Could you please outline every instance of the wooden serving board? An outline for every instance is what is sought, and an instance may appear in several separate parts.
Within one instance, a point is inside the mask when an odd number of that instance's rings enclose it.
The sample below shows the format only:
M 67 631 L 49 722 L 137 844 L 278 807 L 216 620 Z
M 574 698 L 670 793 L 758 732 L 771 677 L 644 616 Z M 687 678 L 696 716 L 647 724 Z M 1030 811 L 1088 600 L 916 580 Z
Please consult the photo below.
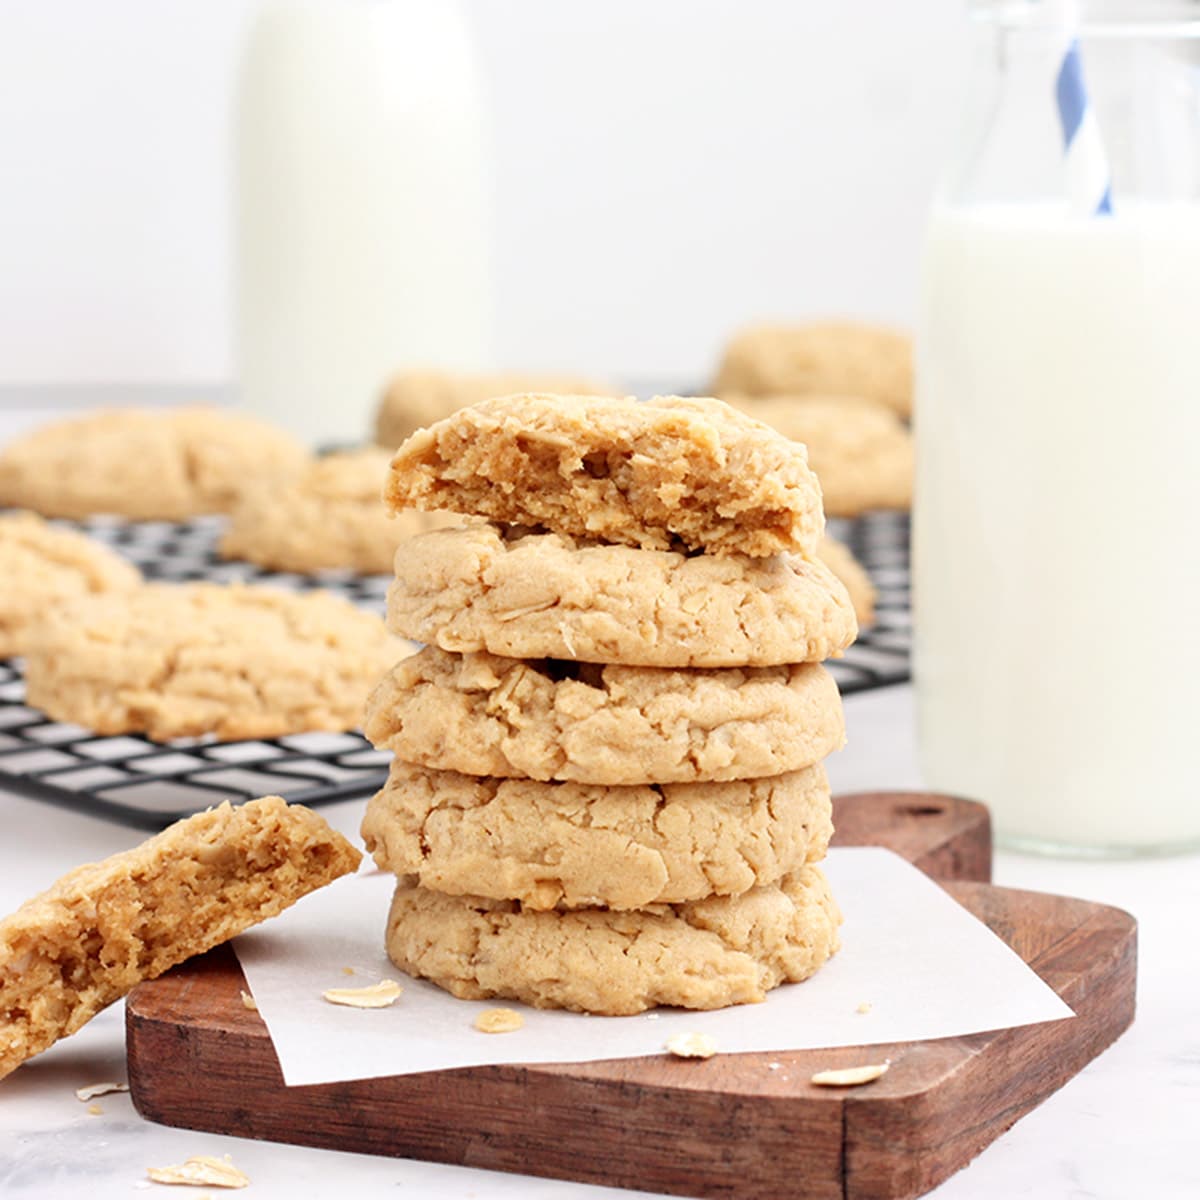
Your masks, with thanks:
M 990 833 L 986 809 L 968 802 L 929 794 L 878 793 L 835 800 L 838 844 L 886 844 L 943 881 L 949 892 L 1008 942 L 1077 1013 L 1076 1019 L 937 1041 L 790 1053 L 721 1055 L 705 1062 L 652 1057 L 569 1065 L 493 1066 L 287 1089 L 264 1024 L 239 1002 L 244 979 L 232 951 L 223 947 L 134 990 L 126 1003 L 129 1079 L 137 1111 L 151 1120 L 195 1129 L 337 1149 L 415 1158 L 700 1197 L 878 1200 L 921 1195 L 958 1169 L 1109 1045 L 1134 1017 L 1136 922 L 1120 910 L 1077 900 L 990 887 Z M 891 1059 L 888 1075 L 858 1090 L 821 1089 L 808 1082 L 817 1069 L 876 1062 Z

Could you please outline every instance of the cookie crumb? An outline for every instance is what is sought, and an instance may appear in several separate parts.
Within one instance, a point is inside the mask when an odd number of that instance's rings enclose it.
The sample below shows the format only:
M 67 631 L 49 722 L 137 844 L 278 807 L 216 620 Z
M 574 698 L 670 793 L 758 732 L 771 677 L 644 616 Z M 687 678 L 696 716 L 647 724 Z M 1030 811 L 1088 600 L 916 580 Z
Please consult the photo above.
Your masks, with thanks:
M 881 1077 L 888 1071 L 890 1063 L 886 1061 L 882 1063 L 842 1069 L 831 1069 L 820 1071 L 812 1075 L 810 1082 L 817 1086 L 846 1087 L 859 1086 L 873 1081 Z
M 237 1189 L 246 1187 L 250 1182 L 249 1177 L 232 1165 L 231 1156 L 227 1155 L 220 1159 L 209 1156 L 192 1156 L 182 1164 L 159 1168 L 147 1168 L 147 1175 L 153 1182 L 176 1185 L 207 1186 Z
M 872 1009 L 872 1003 L 864 1001 L 859 1004 L 855 1009 L 856 1013 L 863 1014 L 869 1013 Z
M 247 1010 L 257 1012 L 259 1007 L 252 995 L 243 990 L 240 994 L 243 1007 Z
M 708 1034 L 691 1032 L 677 1034 L 668 1039 L 665 1046 L 668 1052 L 677 1057 L 686 1058 L 707 1059 L 713 1057 L 717 1052 L 717 1041 Z
M 109 1094 L 129 1091 L 129 1084 L 120 1082 L 103 1082 L 79 1088 L 74 1091 L 78 1100 L 85 1103 L 99 1096 Z
M 400 985 L 392 980 L 383 980 L 375 984 L 360 988 L 337 988 L 324 991 L 322 995 L 327 1002 L 339 1005 L 361 1008 L 381 1008 L 391 1006 L 402 993 Z
M 87 1108 L 87 1113 L 92 1116 L 97 1116 L 102 1115 L 104 1111 L 101 1105 L 94 1103 L 90 1103 Z
M 343 975 L 349 976 L 353 976 L 355 972 L 354 968 L 349 966 L 343 966 L 341 969 Z
M 519 1012 L 506 1008 L 492 1008 L 480 1013 L 474 1021 L 474 1027 L 481 1032 L 490 1033 L 503 1033 L 516 1031 L 523 1027 L 524 1019 Z

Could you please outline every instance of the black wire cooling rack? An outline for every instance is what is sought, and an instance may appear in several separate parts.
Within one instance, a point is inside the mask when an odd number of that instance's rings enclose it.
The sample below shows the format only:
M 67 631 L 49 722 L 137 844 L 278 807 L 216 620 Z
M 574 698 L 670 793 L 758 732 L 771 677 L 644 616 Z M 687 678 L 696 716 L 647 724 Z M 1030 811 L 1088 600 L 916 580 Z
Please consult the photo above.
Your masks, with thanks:
M 20 659 L 0 660 L 0 784 L 31 797 L 154 830 L 226 799 L 237 802 L 272 793 L 313 806 L 369 794 L 385 780 L 390 754 L 373 749 L 359 733 L 312 733 L 229 743 L 194 737 L 158 744 L 138 735 L 98 736 L 78 726 L 53 721 L 25 704 Z M 184 522 L 134 522 L 100 517 L 68 525 L 104 542 L 140 567 L 148 579 L 180 582 L 194 580 L 263 584 L 296 590 L 324 588 L 382 614 L 389 578 L 331 570 L 311 575 L 269 572 L 243 562 L 225 562 L 215 552 L 225 519 L 211 516 Z M 869 572 L 878 591 L 876 621 L 841 658 L 827 663 L 844 695 L 908 680 L 911 631 L 909 599 L 908 514 L 878 513 L 851 521 L 830 521 L 830 531 L 848 544 Z

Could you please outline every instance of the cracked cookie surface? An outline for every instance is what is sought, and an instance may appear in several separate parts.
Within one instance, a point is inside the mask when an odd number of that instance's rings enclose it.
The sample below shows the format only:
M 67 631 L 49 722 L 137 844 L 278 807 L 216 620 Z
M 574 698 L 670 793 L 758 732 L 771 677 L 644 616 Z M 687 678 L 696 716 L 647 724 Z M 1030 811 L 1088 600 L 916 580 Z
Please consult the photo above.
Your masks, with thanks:
M 370 801 L 362 826 L 362 838 L 382 869 L 413 878 L 425 889 L 451 894 L 518 900 L 529 909 L 603 907 L 624 910 L 746 892 L 824 856 L 832 832 L 830 790 L 821 766 L 769 778 L 734 782 L 621 787 L 474 777 L 396 762 L 383 789 Z
M 824 529 L 820 490 L 802 449 L 774 430 L 716 399 L 660 397 L 646 401 L 533 393 L 494 398 L 463 409 L 406 441 L 394 456 L 384 495 L 394 509 L 409 507 L 452 510 L 565 535 L 614 544 L 764 557 L 783 552 L 813 553 Z
M 0 1077 L 81 1026 L 136 985 L 286 909 L 304 895 L 357 868 L 361 855 L 311 810 L 269 796 L 234 808 L 227 803 L 175 824 L 135 848 L 72 871 L 0 922 Z
M 773 884 L 739 895 L 633 912 L 587 909 L 567 912 L 530 910 L 512 902 L 448 896 L 400 882 L 394 895 L 386 935 L 388 954 L 399 969 L 428 979 L 462 999 L 509 998 L 543 1008 L 563 1008 L 603 1015 L 630 1015 L 660 1004 L 703 1010 L 761 1001 L 771 987 L 808 978 L 837 950 L 840 915 L 819 867 L 805 866 Z
M 744 779 L 783 774 L 815 763 L 845 744 L 840 696 L 834 679 L 817 663 L 773 667 L 683 670 L 503 658 L 483 652 L 457 655 L 429 646 L 397 664 L 377 685 L 368 700 L 363 730 L 376 747 L 389 749 L 406 762 L 473 775 L 620 785 Z
M 559 374 L 527 372 L 465 373 L 430 370 L 410 370 L 394 376 L 381 399 L 376 415 L 375 440 L 381 446 L 392 451 L 417 430 L 441 420 L 463 407 L 494 397 L 530 392 L 581 395 L 606 395 L 617 394 L 611 388 L 587 379 Z
M 64 603 L 32 637 L 26 660 L 26 700 L 56 720 L 71 722 L 103 734 L 142 732 L 156 741 L 211 733 L 222 739 L 266 737 L 310 730 L 347 730 L 359 725 L 364 701 L 377 677 L 413 648 L 388 635 L 380 619 L 327 592 L 293 594 L 264 588 L 195 584 L 153 584 L 122 595 L 96 597 Z
M 912 414 L 913 386 L 912 340 L 907 334 L 882 326 L 847 320 L 827 320 L 794 325 L 767 324 L 746 328 L 733 337 L 726 348 L 713 388 L 717 394 L 736 393 L 759 396 L 817 394 L 863 398 L 878 401 L 905 417 Z
M 0 454 L 0 503 L 27 508 L 48 516 L 80 518 L 104 512 L 136 519 L 179 520 L 201 514 L 228 511 L 251 480 L 300 471 L 309 455 L 288 433 L 244 414 L 203 407 L 107 410 L 42 426 L 9 443 Z
M 388 601 L 388 626 L 399 635 L 459 652 L 484 650 L 511 658 L 554 658 L 634 666 L 683 667 L 769 666 L 823 660 L 842 652 L 858 632 L 847 590 L 823 564 L 784 554 L 766 558 L 696 555 L 581 542 L 557 534 L 524 534 L 482 522 L 418 535 L 397 556 Z
M 807 448 L 809 463 L 820 481 L 826 515 L 853 517 L 874 509 L 910 510 L 912 502 L 914 460 L 912 435 L 894 412 L 877 403 L 836 398 L 775 396 L 760 398 L 729 395 L 729 402 Z
M 410 510 L 390 516 L 382 501 L 382 491 L 391 455 L 378 447 L 332 454 L 313 461 L 300 476 L 269 479 L 250 485 L 235 507 L 219 548 L 222 557 L 249 561 L 273 570 L 304 572 L 345 568 L 361 573 L 390 574 L 395 554 L 401 542 L 420 532 L 460 521 L 456 516 Z
M 81 596 L 127 591 L 142 583 L 138 570 L 100 543 L 80 533 L 53 526 L 32 513 L 20 512 L 0 515 L 0 658 L 23 653 L 34 630 L 47 619 L 47 613 L 55 604 Z

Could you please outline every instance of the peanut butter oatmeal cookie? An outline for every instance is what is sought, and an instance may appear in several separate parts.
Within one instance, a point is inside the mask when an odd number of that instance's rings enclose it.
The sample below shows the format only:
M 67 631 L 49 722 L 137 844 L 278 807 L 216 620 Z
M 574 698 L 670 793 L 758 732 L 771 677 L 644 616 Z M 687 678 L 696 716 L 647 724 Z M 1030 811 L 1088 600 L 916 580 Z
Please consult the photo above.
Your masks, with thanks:
M 412 538 L 396 559 L 396 579 L 389 592 L 389 627 L 399 635 L 457 652 L 481 651 L 512 658 L 554 658 L 635 666 L 680 667 L 745 667 L 820 661 L 840 653 L 856 636 L 857 628 L 847 590 L 823 564 L 785 553 L 767 558 L 697 555 L 582 542 L 556 534 L 529 534 L 475 522 L 461 528 L 435 531 Z
M 128 591 L 142 582 L 138 570 L 98 542 L 79 533 L 51 525 L 32 513 L 19 512 L 0 515 L 0 658 L 23 653 L 33 630 L 42 622 L 57 603 L 81 596 Z
M 425 530 L 458 522 L 458 517 L 410 510 L 391 516 L 383 504 L 382 489 L 391 456 L 379 447 L 334 454 L 315 460 L 300 476 L 267 479 L 249 487 L 234 509 L 230 524 L 219 546 L 223 558 L 248 560 L 269 569 L 305 573 L 329 569 L 347 569 L 366 574 L 389 574 L 397 548 L 405 539 Z
M 837 950 L 840 915 L 819 867 L 805 866 L 773 884 L 739 895 L 633 912 L 587 909 L 567 912 L 530 910 L 514 902 L 450 896 L 399 882 L 387 924 L 387 948 L 392 961 L 403 971 L 429 979 L 461 999 L 510 998 L 543 1008 L 563 1008 L 605 1015 L 630 1015 L 661 1004 L 702 1010 L 761 1001 L 771 987 L 808 978 Z
M 602 907 L 625 910 L 745 892 L 824 856 L 832 832 L 830 792 L 823 768 L 816 766 L 779 776 L 749 781 L 618 787 L 475 777 L 394 763 L 386 786 L 369 803 L 361 833 L 378 866 L 440 893 L 520 900 L 527 909 Z
M 137 519 L 181 520 L 199 514 L 228 511 L 250 481 L 273 475 L 299 472 L 308 457 L 304 448 L 284 431 L 240 413 L 201 407 L 154 410 L 130 409 L 109 410 L 43 426 L 11 442 L 0 453 L 0 503 L 27 508 L 48 516 L 83 518 L 101 512 Z
M 155 584 L 122 595 L 97 597 L 65 603 L 32 637 L 26 664 L 26 701 L 60 721 L 71 722 L 103 734 L 141 732 L 156 740 L 211 733 L 222 739 L 269 737 L 309 730 L 345 730 L 358 726 L 366 696 L 378 676 L 412 649 L 387 634 L 380 619 L 329 593 L 292 594 L 264 588 Z
M 430 646 L 399 662 L 369 696 L 363 730 L 376 747 L 389 749 L 406 762 L 473 775 L 620 785 L 744 779 L 783 774 L 817 762 L 844 745 L 844 726 L 837 684 L 823 667 L 814 663 L 772 667 L 682 670 L 504 658 L 482 652 L 457 655 Z
M 817 394 L 864 398 L 877 401 L 906 417 L 912 414 L 913 381 L 912 338 L 896 330 L 857 321 L 828 320 L 791 325 L 759 325 L 742 330 L 729 342 L 712 389 L 718 394 L 737 393 L 756 396 Z
M 527 392 L 546 392 L 579 395 L 611 395 L 614 391 L 602 384 L 574 376 L 545 373 L 505 372 L 473 374 L 432 370 L 412 370 L 395 375 L 381 399 L 376 418 L 375 441 L 382 446 L 392 451 L 418 429 L 433 424 L 465 406 L 494 397 Z
M 270 796 L 233 808 L 227 803 L 177 823 L 133 849 L 74 870 L 0 922 L 0 1077 L 80 1027 L 143 980 L 155 978 L 172 966 L 213 947 L 293 905 L 300 897 L 358 868 L 361 855 L 313 812 Z
M 677 549 L 762 557 L 785 551 L 813 553 L 823 531 L 820 491 L 802 448 L 723 402 L 711 399 L 667 397 L 647 401 L 526 393 L 480 402 L 414 435 L 396 452 L 384 494 L 392 508 L 447 509 L 569 536 L 650 549 Z

